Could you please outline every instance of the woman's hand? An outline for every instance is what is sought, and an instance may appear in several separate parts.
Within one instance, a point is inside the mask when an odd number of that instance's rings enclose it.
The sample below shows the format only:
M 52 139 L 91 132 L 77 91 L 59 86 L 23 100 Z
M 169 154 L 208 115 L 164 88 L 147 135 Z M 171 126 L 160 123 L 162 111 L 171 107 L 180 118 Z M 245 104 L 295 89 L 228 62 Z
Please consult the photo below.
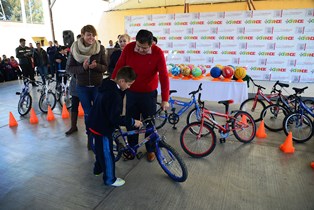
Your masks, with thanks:
M 97 63 L 96 60 L 93 60 L 89 66 L 89 69 L 93 69 L 97 67 Z
M 83 66 L 84 70 L 88 70 L 89 66 L 89 59 L 86 59 L 83 64 Z

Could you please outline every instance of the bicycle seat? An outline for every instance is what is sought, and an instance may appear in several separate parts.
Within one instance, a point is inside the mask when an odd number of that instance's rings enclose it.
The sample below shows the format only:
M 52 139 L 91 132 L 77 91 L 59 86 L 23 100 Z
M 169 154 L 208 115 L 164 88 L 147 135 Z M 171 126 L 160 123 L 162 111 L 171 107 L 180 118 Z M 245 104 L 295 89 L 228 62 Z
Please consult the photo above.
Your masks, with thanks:
M 170 96 L 172 93 L 176 93 L 178 91 L 176 90 L 170 90 L 169 93 Z
M 228 105 L 234 103 L 234 100 L 224 100 L 222 101 L 218 101 L 219 105 L 220 104 Z
M 299 88 L 294 87 L 292 88 L 295 92 L 295 94 L 300 94 L 304 92 L 304 90 L 308 88 L 309 87 Z
M 278 82 L 277 84 L 281 87 L 289 87 L 289 84 L 282 83 Z
M 65 73 L 67 71 L 65 70 L 58 70 L 59 73 Z

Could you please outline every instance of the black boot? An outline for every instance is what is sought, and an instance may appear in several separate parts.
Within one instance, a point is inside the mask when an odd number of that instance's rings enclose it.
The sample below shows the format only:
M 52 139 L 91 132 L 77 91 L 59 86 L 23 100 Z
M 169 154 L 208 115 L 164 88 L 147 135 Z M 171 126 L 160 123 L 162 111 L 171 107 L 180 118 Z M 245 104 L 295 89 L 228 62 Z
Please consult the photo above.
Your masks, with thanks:
M 71 128 L 66 132 L 64 133 L 67 135 L 71 135 L 73 133 L 78 131 L 77 125 L 78 113 L 76 112 L 71 112 Z

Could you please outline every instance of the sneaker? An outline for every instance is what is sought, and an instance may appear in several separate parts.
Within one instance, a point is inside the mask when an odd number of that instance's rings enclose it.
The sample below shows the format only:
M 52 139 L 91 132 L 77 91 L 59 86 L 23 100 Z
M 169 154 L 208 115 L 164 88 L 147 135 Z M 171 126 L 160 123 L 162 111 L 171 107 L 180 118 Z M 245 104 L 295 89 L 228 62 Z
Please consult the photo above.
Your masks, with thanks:
M 115 182 L 110 185 L 110 186 L 119 187 L 125 184 L 125 180 L 121 179 L 122 178 L 117 178 Z
M 147 155 L 147 160 L 150 162 L 154 161 L 156 157 L 154 152 L 148 152 Z

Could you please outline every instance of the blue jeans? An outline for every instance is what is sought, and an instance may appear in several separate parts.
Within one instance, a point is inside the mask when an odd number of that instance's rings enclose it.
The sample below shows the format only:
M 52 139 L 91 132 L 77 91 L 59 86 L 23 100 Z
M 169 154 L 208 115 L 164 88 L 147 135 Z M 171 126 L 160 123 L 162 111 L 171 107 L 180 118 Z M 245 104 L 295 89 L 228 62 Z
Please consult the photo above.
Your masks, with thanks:
M 48 67 L 46 66 L 37 66 L 37 69 L 41 76 L 42 80 L 42 81 L 45 85 L 46 83 L 45 77 L 46 78 L 48 74 Z
M 86 121 L 90 110 L 92 106 L 95 101 L 98 91 L 98 87 L 93 87 L 81 86 L 77 85 L 76 87 L 77 93 L 83 109 L 84 111 L 84 115 L 85 125 L 86 127 Z M 86 128 L 87 133 L 89 133 L 87 127 Z

